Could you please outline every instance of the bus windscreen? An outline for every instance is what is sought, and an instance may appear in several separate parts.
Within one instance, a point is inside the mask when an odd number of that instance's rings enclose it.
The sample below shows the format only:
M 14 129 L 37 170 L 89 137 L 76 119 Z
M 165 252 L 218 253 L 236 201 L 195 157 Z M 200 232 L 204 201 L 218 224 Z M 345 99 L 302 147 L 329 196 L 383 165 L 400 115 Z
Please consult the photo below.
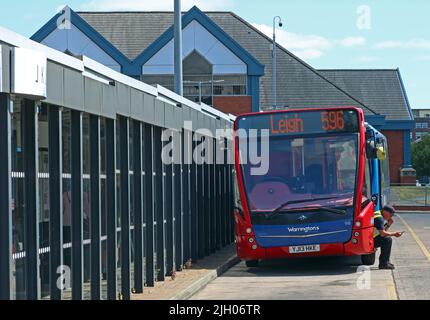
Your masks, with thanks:
M 285 203 L 291 204 L 282 208 L 288 210 L 299 208 L 319 206 L 332 207 L 353 205 L 358 167 L 359 143 L 359 117 L 357 111 L 349 109 L 334 109 L 325 111 L 313 111 L 266 113 L 247 116 L 238 119 L 238 130 L 258 130 L 258 135 L 244 135 L 238 134 L 238 145 L 242 158 L 245 154 L 246 149 L 262 151 L 262 140 L 258 137 L 262 130 L 269 130 L 270 134 L 265 154 L 268 163 L 266 172 L 262 175 L 257 175 L 253 173 L 254 164 L 250 161 L 241 161 L 242 175 L 250 211 L 254 213 L 261 212 L 265 213 L 274 211 Z

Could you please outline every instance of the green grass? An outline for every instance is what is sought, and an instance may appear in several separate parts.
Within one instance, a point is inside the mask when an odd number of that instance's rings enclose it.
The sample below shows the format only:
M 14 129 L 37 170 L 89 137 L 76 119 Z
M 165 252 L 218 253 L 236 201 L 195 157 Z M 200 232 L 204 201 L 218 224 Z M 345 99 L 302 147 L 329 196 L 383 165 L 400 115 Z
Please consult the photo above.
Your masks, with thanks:
M 416 199 L 417 199 L 417 202 L 421 203 L 421 201 L 424 205 L 425 201 L 422 199 L 425 199 L 426 195 L 426 188 L 420 187 L 411 187 L 407 186 L 403 187 L 399 186 L 401 187 L 391 187 L 391 191 L 393 194 L 397 194 L 399 199 L 405 201 L 410 201 Z M 427 190 L 428 195 L 426 196 L 429 197 L 430 195 L 430 190 Z

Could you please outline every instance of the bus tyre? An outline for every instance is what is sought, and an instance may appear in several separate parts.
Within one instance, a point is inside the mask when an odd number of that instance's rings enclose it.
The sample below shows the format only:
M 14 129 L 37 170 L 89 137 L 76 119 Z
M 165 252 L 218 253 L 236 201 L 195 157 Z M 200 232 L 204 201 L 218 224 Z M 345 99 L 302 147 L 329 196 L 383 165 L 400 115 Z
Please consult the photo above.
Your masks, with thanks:
M 257 268 L 259 265 L 259 261 L 257 260 L 253 260 L 249 261 L 246 261 L 246 266 L 249 268 Z
M 361 258 L 363 265 L 365 265 L 369 266 L 374 265 L 376 258 L 376 253 L 371 253 L 373 254 L 366 255 L 362 255 Z

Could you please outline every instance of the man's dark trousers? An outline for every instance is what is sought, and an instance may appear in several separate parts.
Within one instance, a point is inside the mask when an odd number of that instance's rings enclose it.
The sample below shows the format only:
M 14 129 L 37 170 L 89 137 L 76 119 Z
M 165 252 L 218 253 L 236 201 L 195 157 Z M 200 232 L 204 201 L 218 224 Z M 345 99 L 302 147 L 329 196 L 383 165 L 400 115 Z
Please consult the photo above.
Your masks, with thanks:
M 375 248 L 381 248 L 380 262 L 379 266 L 384 266 L 388 264 L 390 262 L 390 258 L 392 246 L 392 238 L 390 237 L 385 237 L 377 236 L 374 240 Z

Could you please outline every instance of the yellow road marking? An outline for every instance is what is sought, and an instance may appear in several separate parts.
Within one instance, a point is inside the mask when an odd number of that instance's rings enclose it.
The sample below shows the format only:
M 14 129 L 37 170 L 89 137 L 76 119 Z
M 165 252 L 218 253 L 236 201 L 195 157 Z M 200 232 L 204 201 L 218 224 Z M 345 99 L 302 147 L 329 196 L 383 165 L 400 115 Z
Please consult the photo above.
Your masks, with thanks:
M 405 220 L 400 216 L 398 216 L 406 227 L 418 245 L 423 253 L 430 262 L 430 253 L 424 244 L 418 236 Z
M 390 281 L 387 281 L 387 285 L 386 285 L 388 293 L 389 300 L 398 300 L 398 298 L 395 286 L 394 281 L 392 277 L 392 275 Z

